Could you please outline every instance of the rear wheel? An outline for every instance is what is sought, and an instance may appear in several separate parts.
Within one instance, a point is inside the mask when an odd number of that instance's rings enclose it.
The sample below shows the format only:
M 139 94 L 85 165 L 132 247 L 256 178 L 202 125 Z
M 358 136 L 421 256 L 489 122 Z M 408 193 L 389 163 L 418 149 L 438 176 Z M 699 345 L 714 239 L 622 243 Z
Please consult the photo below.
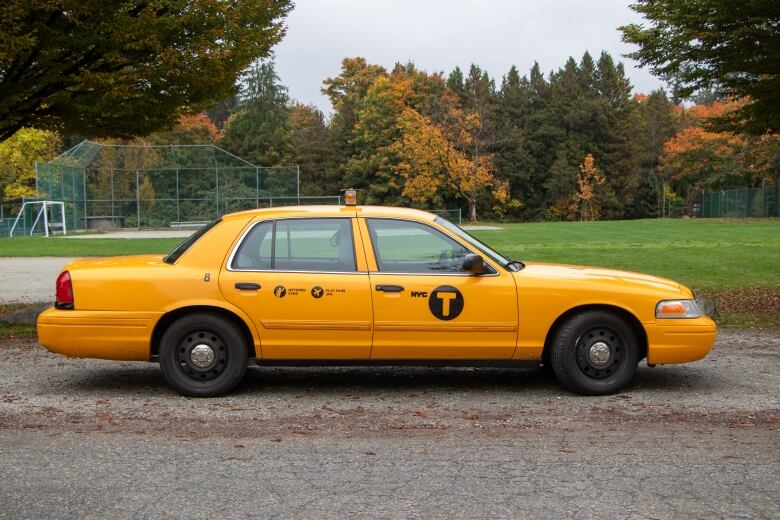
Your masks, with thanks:
M 160 347 L 160 368 L 166 380 L 175 390 L 187 396 L 204 397 L 219 396 L 232 390 L 244 376 L 248 361 L 247 345 L 244 336 L 234 323 L 217 315 L 200 313 L 183 317 L 173 323 L 162 336 Z
M 550 353 L 551 365 L 560 383 L 566 388 L 574 392 L 587 395 L 604 395 L 617 392 L 629 383 L 634 377 L 639 359 L 639 345 L 636 335 L 630 326 L 622 319 L 614 314 L 604 311 L 586 311 L 572 317 L 564 323 L 555 336 Z

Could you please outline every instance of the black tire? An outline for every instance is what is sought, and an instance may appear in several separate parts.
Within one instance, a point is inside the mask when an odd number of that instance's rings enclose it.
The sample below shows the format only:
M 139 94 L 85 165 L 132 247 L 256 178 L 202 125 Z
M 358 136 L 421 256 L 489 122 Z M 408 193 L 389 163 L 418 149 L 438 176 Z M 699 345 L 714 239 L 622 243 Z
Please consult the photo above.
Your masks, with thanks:
M 199 313 L 183 317 L 174 322 L 162 335 L 159 352 L 159 362 L 162 373 L 169 385 L 183 395 L 195 397 L 211 397 L 223 395 L 231 391 L 243 378 L 248 362 L 248 351 L 245 337 L 237 326 L 229 320 L 213 314 Z M 203 345 L 200 350 L 206 354 L 200 359 L 194 359 L 192 353 L 194 348 Z M 211 356 L 207 353 L 211 350 Z
M 636 335 L 629 324 L 613 313 L 593 310 L 577 314 L 568 319 L 558 330 L 551 346 L 550 358 L 552 367 L 561 385 L 565 388 L 576 393 L 586 395 L 607 395 L 619 391 L 631 382 L 636 372 L 640 348 Z

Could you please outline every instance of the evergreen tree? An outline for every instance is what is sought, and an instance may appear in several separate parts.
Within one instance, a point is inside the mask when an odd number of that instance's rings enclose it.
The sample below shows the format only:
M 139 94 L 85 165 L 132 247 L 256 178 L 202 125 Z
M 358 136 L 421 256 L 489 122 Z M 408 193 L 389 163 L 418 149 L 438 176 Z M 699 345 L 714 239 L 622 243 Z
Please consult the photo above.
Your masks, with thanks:
M 338 195 L 343 186 L 342 177 L 337 164 L 331 135 L 325 123 L 324 115 L 315 106 L 295 103 L 291 106 L 289 122 L 292 150 L 291 162 L 297 164 L 300 170 L 301 194 L 309 196 L 326 195 Z
M 647 96 L 635 96 L 638 103 L 637 112 L 637 123 L 634 129 L 637 154 L 642 181 L 639 188 L 638 198 L 634 211 L 634 215 L 639 217 L 660 215 L 659 203 L 663 195 L 663 180 L 658 173 L 659 159 L 663 150 L 664 143 L 670 139 L 678 130 L 678 122 L 674 114 L 675 106 L 663 89 L 657 89 Z
M 495 117 L 496 133 L 498 137 L 495 162 L 498 174 L 509 182 L 511 196 L 518 201 L 527 201 L 535 196 L 535 187 L 531 181 L 536 162 L 527 146 L 528 136 L 528 120 L 530 112 L 530 86 L 527 78 L 521 78 L 516 67 L 512 66 L 503 79 L 498 95 Z M 518 214 L 523 215 L 528 206 L 524 203 Z
M 462 72 L 460 68 L 456 66 L 456 67 L 449 75 L 447 81 L 447 85 L 452 92 L 456 94 L 459 98 L 463 99 L 465 95 L 464 77 Z
M 621 63 L 616 66 L 609 53 L 603 52 L 598 61 L 595 80 L 597 92 L 600 97 L 600 112 L 597 116 L 599 122 L 593 142 L 589 143 L 588 151 L 593 153 L 606 179 L 606 183 L 602 194 L 605 199 L 600 202 L 606 217 L 611 219 L 625 217 L 632 218 L 642 176 L 634 147 L 634 115 L 636 108 L 636 102 L 631 95 L 631 86 Z
M 280 84 L 273 61 L 263 61 L 255 64 L 247 74 L 242 92 L 240 108 L 226 123 L 223 134 L 222 145 L 229 151 L 259 166 L 275 166 L 289 163 L 292 155 L 292 150 L 289 125 L 289 112 L 287 88 Z

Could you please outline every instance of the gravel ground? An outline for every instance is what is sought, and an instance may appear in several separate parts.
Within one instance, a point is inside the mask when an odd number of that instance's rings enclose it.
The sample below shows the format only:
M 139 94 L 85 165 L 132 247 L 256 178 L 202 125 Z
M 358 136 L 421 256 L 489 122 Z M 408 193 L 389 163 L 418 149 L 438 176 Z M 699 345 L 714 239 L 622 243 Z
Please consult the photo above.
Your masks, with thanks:
M 577 397 L 561 391 L 550 374 L 540 370 L 395 368 L 251 368 L 238 392 L 220 399 L 195 399 L 178 396 L 166 386 L 155 364 L 70 359 L 45 352 L 32 340 L 0 342 L 0 480 L 0 518 L 278 518 L 378 517 L 389 518 L 557 518 L 561 517 L 712 518 L 778 518 L 780 503 L 778 426 L 780 422 L 780 331 L 768 332 L 723 332 L 714 352 L 704 361 L 686 365 L 639 369 L 636 384 L 621 395 L 598 398 Z

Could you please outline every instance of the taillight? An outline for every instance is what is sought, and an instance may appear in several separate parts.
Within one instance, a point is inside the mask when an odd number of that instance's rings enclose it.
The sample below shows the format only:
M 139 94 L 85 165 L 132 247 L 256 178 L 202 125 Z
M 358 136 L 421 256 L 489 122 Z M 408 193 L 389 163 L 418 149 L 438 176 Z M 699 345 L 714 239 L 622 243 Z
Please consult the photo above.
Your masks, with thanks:
M 74 298 L 71 277 L 68 271 L 63 271 L 56 280 L 56 292 L 55 307 L 58 309 L 74 309 Z

